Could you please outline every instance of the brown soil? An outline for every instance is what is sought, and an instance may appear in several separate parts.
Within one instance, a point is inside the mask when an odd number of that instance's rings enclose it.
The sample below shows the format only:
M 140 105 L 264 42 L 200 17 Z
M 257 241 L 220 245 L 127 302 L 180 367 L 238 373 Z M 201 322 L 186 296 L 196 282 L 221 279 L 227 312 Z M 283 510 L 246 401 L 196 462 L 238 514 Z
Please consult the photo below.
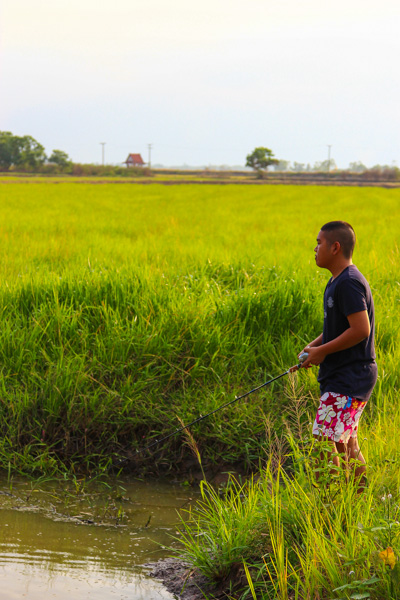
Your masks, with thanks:
M 211 598 L 219 598 L 214 595 L 216 591 L 207 578 L 191 568 L 189 564 L 174 558 L 167 558 L 158 561 L 157 563 L 151 563 L 144 566 L 150 569 L 149 575 L 154 578 L 161 580 L 168 591 L 176 596 L 180 600 L 202 600 L 206 597 Z

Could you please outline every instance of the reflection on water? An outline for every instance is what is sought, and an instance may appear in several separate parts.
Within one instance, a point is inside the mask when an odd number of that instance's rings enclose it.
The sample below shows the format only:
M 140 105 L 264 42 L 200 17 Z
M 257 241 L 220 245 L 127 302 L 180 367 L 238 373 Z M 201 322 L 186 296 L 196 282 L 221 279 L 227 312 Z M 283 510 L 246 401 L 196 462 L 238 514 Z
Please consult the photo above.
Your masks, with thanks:
M 86 503 L 92 506 L 85 506 L 81 500 L 67 503 L 64 512 L 60 504 L 60 495 L 48 485 L 31 491 L 32 483 L 21 480 L 14 483 L 11 491 L 6 482 L 0 483 L 0 600 L 22 599 L 35 600 L 54 599 L 59 600 L 110 599 L 148 600 L 173 598 L 159 583 L 149 578 L 140 566 L 145 562 L 154 561 L 169 554 L 162 545 L 171 545 L 170 533 L 174 534 L 177 521 L 177 510 L 193 498 L 193 490 L 186 490 L 177 485 L 133 481 L 125 482 L 122 502 L 123 522 L 117 526 L 88 524 L 82 521 L 83 515 L 90 521 L 94 510 L 93 497 L 87 494 Z M 97 497 L 100 505 L 105 505 L 101 492 Z M 66 513 L 74 519 L 65 518 Z

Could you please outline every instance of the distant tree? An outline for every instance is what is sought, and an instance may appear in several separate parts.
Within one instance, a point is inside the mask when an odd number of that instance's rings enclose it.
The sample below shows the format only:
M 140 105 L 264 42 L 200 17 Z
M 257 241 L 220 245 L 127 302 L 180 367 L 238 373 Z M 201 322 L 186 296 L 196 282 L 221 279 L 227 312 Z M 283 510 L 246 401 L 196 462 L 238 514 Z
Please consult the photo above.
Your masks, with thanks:
M 328 160 L 328 159 L 321 162 L 316 162 L 314 165 L 313 170 L 319 172 L 328 172 L 332 169 L 337 169 L 337 167 L 336 162 L 332 159 Z
M 63 151 L 54 149 L 56 150 L 53 150 L 51 155 L 48 160 L 51 163 L 53 163 L 59 166 L 63 167 L 67 166 L 71 164 L 71 161 L 67 153 Z
M 366 171 L 367 169 L 367 167 L 360 161 L 356 161 L 358 162 L 351 162 L 349 165 L 349 169 L 351 172 L 362 173 Z
M 259 177 L 262 177 L 264 172 L 267 170 L 268 166 L 276 164 L 280 162 L 274 158 L 273 152 L 269 149 L 265 147 L 256 147 L 251 154 L 247 155 L 246 160 L 246 165 L 254 169 L 257 173 Z
M 46 161 L 46 156 L 44 147 L 31 136 L 24 136 L 18 138 L 19 142 L 20 156 L 17 165 L 27 165 L 33 168 L 42 164 Z
M 303 172 L 305 169 L 305 164 L 303 163 L 294 162 L 293 165 L 292 170 L 295 172 Z
M 290 161 L 284 160 L 280 159 L 282 160 L 277 160 L 275 164 L 274 165 L 274 170 L 277 171 L 288 171 L 290 168 Z
M 8 170 L 11 166 L 28 166 L 33 168 L 44 163 L 46 159 L 46 155 L 43 146 L 36 141 L 32 136 L 15 136 L 10 132 L 0 132 L 0 167 L 4 168 Z
M 373 170 L 382 170 L 380 171 L 387 170 L 393 168 L 393 165 L 389 165 L 385 164 L 381 165 L 380 164 L 376 164 L 370 169 Z
M 14 164 L 16 164 L 19 156 L 18 139 L 10 132 L 0 132 L 0 167 L 7 170 Z
M 378 164 L 367 170 L 363 176 L 371 180 L 400 180 L 400 170 L 397 166 L 393 165 L 380 165 Z

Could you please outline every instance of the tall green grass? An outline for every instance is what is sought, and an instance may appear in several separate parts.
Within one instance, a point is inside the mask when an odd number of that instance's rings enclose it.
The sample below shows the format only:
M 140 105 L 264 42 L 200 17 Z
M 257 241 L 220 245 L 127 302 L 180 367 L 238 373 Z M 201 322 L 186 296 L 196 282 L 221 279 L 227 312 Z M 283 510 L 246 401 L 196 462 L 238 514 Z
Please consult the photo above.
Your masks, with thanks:
M 321 223 L 338 217 L 352 222 L 360 239 L 354 261 L 371 282 L 376 302 L 380 379 L 366 418 L 374 422 L 373 435 L 382 435 L 392 424 L 397 405 L 399 350 L 399 290 L 399 190 L 295 187 L 183 186 L 151 186 L 18 183 L 0 185 L 0 311 L 1 425 L 0 464 L 40 470 L 70 467 L 96 469 L 108 466 L 116 456 L 127 457 L 129 466 L 152 469 L 179 469 L 191 459 L 183 433 L 160 446 L 152 458 L 134 451 L 179 427 L 179 417 L 185 424 L 294 364 L 298 350 L 320 332 L 322 320 L 322 293 L 328 274 L 315 268 L 312 249 Z M 253 467 L 268 444 L 266 431 L 285 432 L 285 408 L 292 405 L 289 380 L 280 382 L 194 426 L 192 431 L 206 466 L 233 463 Z M 310 397 L 317 394 L 316 370 L 301 374 L 301 381 Z M 370 451 L 383 452 L 378 443 Z
M 400 596 L 400 549 L 399 464 L 389 466 L 392 476 L 383 483 L 379 472 L 383 467 L 378 462 L 369 466 L 369 486 L 362 495 L 358 495 L 357 482 L 345 480 L 344 471 L 332 481 L 329 464 L 322 469 L 324 486 L 315 482 L 312 440 L 306 450 L 288 435 L 290 453 L 293 461 L 290 476 L 279 463 L 274 467 L 271 459 L 260 473 L 243 484 L 231 479 L 222 493 L 204 481 L 201 486 L 202 498 L 182 519 L 180 530 L 183 547 L 179 555 L 201 572 L 230 598 L 252 598 L 259 600 L 314 600 L 343 599 L 399 600 Z

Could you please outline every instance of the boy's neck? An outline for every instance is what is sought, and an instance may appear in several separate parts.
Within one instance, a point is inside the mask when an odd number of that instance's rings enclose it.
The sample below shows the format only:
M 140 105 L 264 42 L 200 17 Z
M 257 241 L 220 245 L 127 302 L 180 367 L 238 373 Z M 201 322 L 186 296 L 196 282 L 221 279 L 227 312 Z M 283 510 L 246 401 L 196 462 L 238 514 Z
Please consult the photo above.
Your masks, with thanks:
M 339 260 L 334 264 L 329 267 L 329 269 L 332 275 L 332 280 L 339 276 L 347 267 L 353 264 L 351 257 L 350 259 L 343 259 Z

